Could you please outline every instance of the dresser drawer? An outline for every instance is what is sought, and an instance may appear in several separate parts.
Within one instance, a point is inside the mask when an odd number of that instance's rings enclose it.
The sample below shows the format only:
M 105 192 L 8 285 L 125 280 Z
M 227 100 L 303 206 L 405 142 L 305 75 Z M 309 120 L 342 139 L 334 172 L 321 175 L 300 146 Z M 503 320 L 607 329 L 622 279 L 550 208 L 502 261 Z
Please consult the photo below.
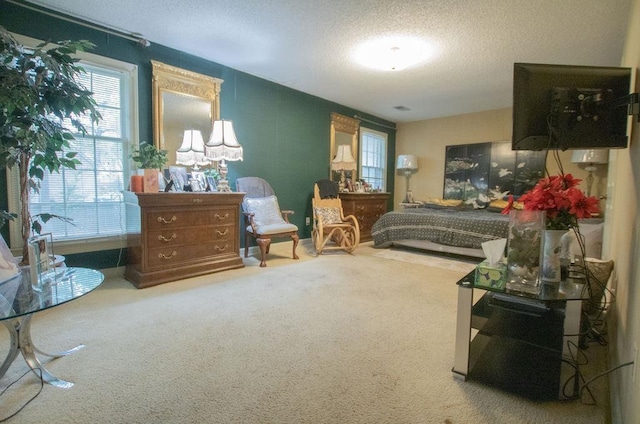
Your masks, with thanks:
M 234 223 L 238 221 L 238 212 L 229 208 L 219 208 L 215 209 L 195 210 L 176 210 L 172 211 L 168 210 L 152 211 L 148 212 L 145 216 L 148 231 L 178 227 L 199 227 L 213 225 L 222 225 Z
M 234 244 L 233 240 L 222 240 L 217 242 L 201 243 L 186 245 L 167 246 L 159 248 L 148 249 L 147 264 L 150 269 L 184 265 L 185 263 L 194 262 L 224 254 L 234 253 Z
M 157 247 L 176 246 L 203 243 L 207 243 L 213 241 L 234 240 L 235 225 L 218 225 L 216 226 L 210 226 L 194 227 L 157 230 L 148 232 L 146 242 L 148 247 L 152 249 Z
M 355 204 L 354 206 L 356 213 L 371 215 L 375 215 L 380 216 L 386 212 L 386 201 L 378 200 L 369 200 L 367 201 L 362 201 Z

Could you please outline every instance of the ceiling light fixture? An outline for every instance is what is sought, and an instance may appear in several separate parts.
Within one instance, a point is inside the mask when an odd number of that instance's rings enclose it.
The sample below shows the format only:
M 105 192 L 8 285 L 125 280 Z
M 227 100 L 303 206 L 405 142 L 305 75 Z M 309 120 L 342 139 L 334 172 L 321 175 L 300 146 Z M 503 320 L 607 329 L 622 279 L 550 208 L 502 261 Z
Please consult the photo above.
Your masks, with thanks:
M 371 40 L 370 40 L 357 47 L 354 53 L 354 59 L 359 63 L 367 67 L 379 70 L 388 71 L 399 71 L 422 63 L 435 56 L 436 48 L 425 41 L 414 37 L 385 37 Z

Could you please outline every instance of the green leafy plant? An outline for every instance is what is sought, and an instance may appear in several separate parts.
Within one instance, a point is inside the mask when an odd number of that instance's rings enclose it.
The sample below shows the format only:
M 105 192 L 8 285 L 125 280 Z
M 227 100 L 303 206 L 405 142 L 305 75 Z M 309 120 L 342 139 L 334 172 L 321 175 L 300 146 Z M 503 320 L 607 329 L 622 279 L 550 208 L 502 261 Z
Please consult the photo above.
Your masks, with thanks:
M 29 198 L 31 191 L 38 192 L 45 173 L 59 172 L 61 168 L 75 169 L 79 162 L 75 152 L 70 151 L 70 140 L 74 139 L 73 133 L 87 134 L 84 123 L 100 121 L 101 117 L 92 93 L 76 81 L 77 76 L 85 72 L 73 54 L 91 49 L 95 46 L 87 41 L 63 41 L 53 45 L 45 41 L 32 48 L 27 48 L 19 44 L 5 28 L 0 27 L 0 112 L 0 165 L 9 168 L 18 167 L 20 184 L 21 218 L 21 234 L 23 242 L 22 265 L 28 264 L 28 240 L 32 232 L 42 228 L 30 217 Z M 44 222 L 57 215 L 40 214 L 37 220 Z
M 206 177 L 212 177 L 216 182 L 220 180 L 220 174 L 216 168 L 215 170 L 214 166 L 203 171 Z
M 141 143 L 139 148 L 133 151 L 131 158 L 139 169 L 156 169 L 161 170 L 166 164 L 168 160 L 167 154 L 168 154 L 167 150 L 161 150 L 156 148 L 153 144 L 145 143 Z
M 539 266 L 540 256 L 541 231 L 531 228 L 524 228 L 520 229 L 516 227 L 511 227 L 511 237 L 509 241 L 508 263 L 516 265 L 525 268 L 530 272 L 535 268 Z

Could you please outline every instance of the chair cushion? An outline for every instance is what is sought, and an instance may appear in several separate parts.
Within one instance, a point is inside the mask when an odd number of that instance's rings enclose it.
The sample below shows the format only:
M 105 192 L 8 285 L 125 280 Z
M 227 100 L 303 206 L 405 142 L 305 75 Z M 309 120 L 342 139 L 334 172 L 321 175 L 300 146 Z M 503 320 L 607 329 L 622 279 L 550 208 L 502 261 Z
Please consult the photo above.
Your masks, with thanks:
M 280 224 L 260 225 L 256 225 L 256 233 L 263 235 L 271 235 L 276 234 L 296 231 L 297 233 L 298 228 L 296 225 L 284 222 Z M 253 234 L 253 230 L 251 226 L 247 226 L 246 231 L 249 233 Z
M 257 226 L 261 226 L 279 224 L 286 224 L 286 221 L 282 217 L 279 206 L 278 201 L 276 196 L 269 196 L 265 197 L 250 198 L 246 196 L 243 201 L 243 208 L 245 212 L 252 213 L 254 214 L 254 222 Z
M 340 209 L 336 207 L 316 207 L 315 210 L 316 214 L 321 220 L 323 224 L 327 225 L 341 223 L 342 221 L 340 211 Z

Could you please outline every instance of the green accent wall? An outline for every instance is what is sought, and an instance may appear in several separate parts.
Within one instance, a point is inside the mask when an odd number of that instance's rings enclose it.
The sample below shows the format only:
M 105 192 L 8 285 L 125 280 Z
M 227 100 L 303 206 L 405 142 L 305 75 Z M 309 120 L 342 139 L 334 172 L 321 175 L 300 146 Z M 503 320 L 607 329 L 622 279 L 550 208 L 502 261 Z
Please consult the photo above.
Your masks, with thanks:
M 360 115 L 364 118 L 383 124 L 382 126 L 367 123 L 363 126 L 389 134 L 387 189 L 393 193 L 394 186 L 395 132 L 384 125 L 395 126 L 392 122 L 310 95 L 283 86 L 186 53 L 159 45 L 151 41 L 151 46 L 145 49 L 133 41 L 52 17 L 5 2 L 0 2 L 0 24 L 12 32 L 39 39 L 54 41 L 87 39 L 96 45 L 92 53 L 138 65 L 139 127 L 139 140 L 149 142 L 153 141 L 151 60 L 155 60 L 203 74 L 223 79 L 221 94 L 221 118 L 233 120 L 237 137 L 244 149 L 244 161 L 230 162 L 228 178 L 234 190 L 236 177 L 260 176 L 272 184 L 282 208 L 296 211 L 290 220 L 298 226 L 300 238 L 310 238 L 311 227 L 305 225 L 305 216 L 311 216 L 311 199 L 315 180 L 329 177 L 330 112 L 335 112 L 348 116 Z M 107 268 L 117 265 L 120 252 L 116 250 L 68 255 L 69 263 L 80 259 L 85 266 Z M 6 209 L 7 201 L 5 172 L 0 177 L 0 206 Z M 8 234 L 2 233 L 7 241 Z

